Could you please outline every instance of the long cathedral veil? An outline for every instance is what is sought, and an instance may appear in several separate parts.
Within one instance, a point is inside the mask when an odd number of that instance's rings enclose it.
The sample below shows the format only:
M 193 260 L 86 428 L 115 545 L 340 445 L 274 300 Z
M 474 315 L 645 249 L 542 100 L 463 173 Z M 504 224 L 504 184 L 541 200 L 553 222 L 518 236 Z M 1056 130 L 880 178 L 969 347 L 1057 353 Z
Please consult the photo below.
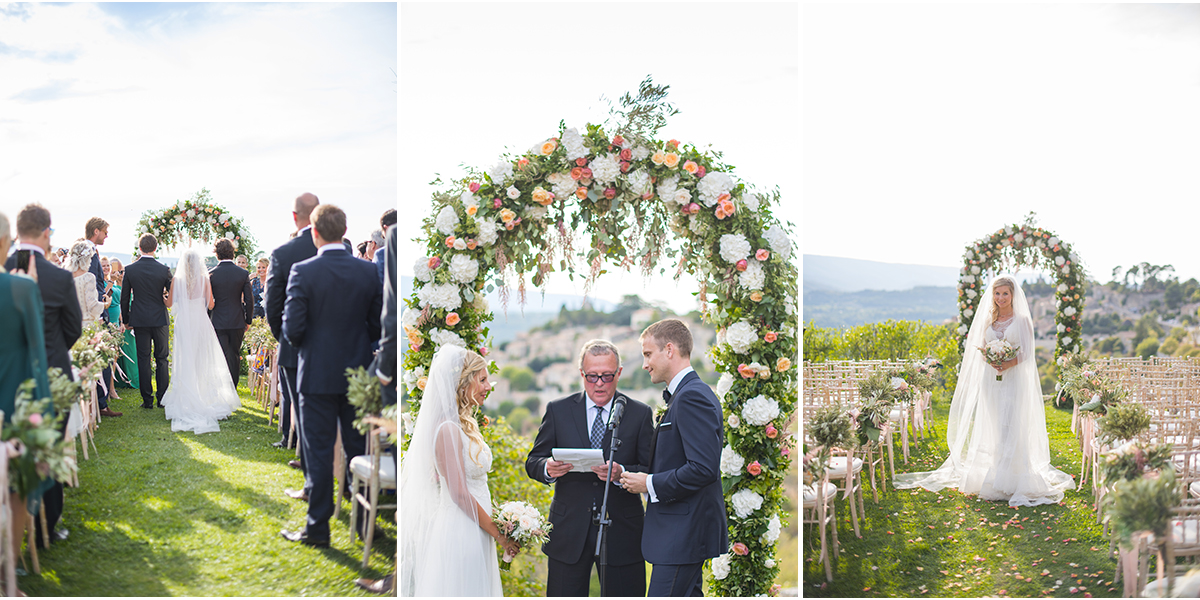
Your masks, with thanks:
M 896 489 L 919 487 L 934 491 L 952 487 L 990 499 L 1007 498 L 1012 506 L 1053 503 L 1062 500 L 1063 490 L 1074 488 L 1074 480 L 1051 465 L 1042 392 L 1036 365 L 1033 323 L 1028 303 L 1021 287 L 1011 275 L 999 275 L 987 285 L 969 328 L 947 426 L 947 440 L 950 452 L 944 463 L 936 471 L 898 474 L 893 478 Z M 979 348 L 985 345 L 988 332 L 995 318 L 992 294 L 998 282 L 1008 282 L 1013 288 L 1013 320 L 1009 328 L 1016 328 L 1018 363 L 1003 373 L 1004 383 L 995 381 L 996 370 L 984 360 Z

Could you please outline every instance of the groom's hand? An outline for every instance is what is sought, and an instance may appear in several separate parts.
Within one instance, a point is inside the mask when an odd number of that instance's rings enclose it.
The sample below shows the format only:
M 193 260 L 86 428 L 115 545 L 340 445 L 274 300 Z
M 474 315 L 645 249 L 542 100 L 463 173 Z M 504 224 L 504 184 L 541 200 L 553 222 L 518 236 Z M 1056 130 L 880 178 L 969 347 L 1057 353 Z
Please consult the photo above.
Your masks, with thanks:
M 561 477 L 567 473 L 573 468 L 573 464 L 560 461 L 556 461 L 551 459 L 546 462 L 548 475 L 553 478 Z
M 608 462 L 603 465 L 591 467 L 591 470 L 598 476 L 601 481 L 608 481 Z M 613 481 L 619 481 L 623 470 L 620 464 L 613 463 L 612 468 Z
M 620 480 L 623 488 L 632 493 L 647 493 L 648 489 L 646 485 L 646 481 L 648 474 L 644 473 L 624 472 Z

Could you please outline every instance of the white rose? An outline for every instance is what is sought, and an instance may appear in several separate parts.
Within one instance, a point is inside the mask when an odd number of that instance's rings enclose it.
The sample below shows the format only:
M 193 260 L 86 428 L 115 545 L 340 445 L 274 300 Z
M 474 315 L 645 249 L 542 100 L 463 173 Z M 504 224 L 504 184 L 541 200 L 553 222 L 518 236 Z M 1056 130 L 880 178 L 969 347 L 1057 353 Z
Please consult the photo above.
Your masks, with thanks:
M 1050 237 L 1048 241 L 1048 245 L 1053 246 L 1058 245 L 1060 240 L 1056 237 Z
M 716 392 L 723 402 L 725 396 L 730 390 L 735 380 L 732 374 L 728 373 L 722 373 L 717 385 Z
M 407 329 L 415 329 L 418 327 L 418 323 L 421 311 L 412 309 L 402 305 L 403 307 L 403 311 L 401 316 L 402 322 L 402 326 Z
M 761 508 L 763 500 L 760 495 L 748 489 L 743 489 L 735 493 L 731 498 L 731 503 L 733 504 L 736 516 L 743 519 L 749 516 L 755 511 Z
M 746 208 L 752 212 L 757 212 L 761 204 L 761 199 L 757 194 L 745 193 L 741 199 Z
M 520 194 L 519 189 L 514 186 L 509 186 L 506 190 L 506 194 L 509 199 L 515 199 L 519 198 Z
M 748 261 L 746 270 L 739 274 L 739 284 L 743 287 L 750 290 L 763 290 L 765 282 L 765 272 L 760 261 L 752 258 Z
M 571 128 L 564 131 L 561 141 L 565 150 L 567 159 L 572 162 L 579 158 L 584 158 L 587 154 L 587 150 L 584 144 L 583 139 L 576 128 Z
M 1073 338 L 1070 336 L 1065 336 L 1062 338 L 1062 342 L 1064 346 L 1069 346 L 1072 341 Z
M 972 289 L 968 289 L 965 291 L 966 295 L 970 298 L 974 298 L 978 295 L 976 291 Z
M 446 205 L 439 212 L 436 218 L 435 223 L 437 230 L 444 235 L 449 236 L 454 234 L 455 228 L 459 224 L 459 219 L 457 214 L 453 207 Z
M 677 195 L 679 176 L 671 176 L 671 177 L 663 179 L 658 183 L 656 191 L 657 195 L 666 203 L 678 203 Z
M 640 146 L 633 149 L 632 155 L 633 159 L 639 161 L 644 160 L 650 156 L 651 152 L 649 149 L 643 146 Z
M 475 195 L 468 191 L 465 191 L 460 196 L 460 201 L 465 209 L 472 206 L 479 207 L 479 199 Z
M 716 580 L 724 580 L 730 574 L 730 554 L 726 553 L 713 558 L 711 562 L 711 569 L 713 576 Z
M 1056 291 L 1060 293 L 1065 292 L 1068 290 L 1068 286 L 1064 283 L 1060 283 L 1056 288 Z
M 981 270 L 981 268 L 980 267 L 976 265 L 971 267 L 971 273 L 976 275 L 980 274 Z
M 1058 324 L 1057 327 L 1057 331 L 1060 333 L 1065 331 L 1066 327 L 1062 324 Z
M 462 238 L 456 238 L 453 245 L 454 249 L 459 250 L 467 250 L 467 245 L 466 240 Z
M 745 464 L 744 458 L 734 451 L 731 446 L 726 445 L 721 452 L 720 463 L 720 470 L 724 475 L 732 477 L 740 474 Z
M 231 231 L 230 231 L 225 233 L 224 237 L 231 240 L 235 237 L 233 232 Z
M 764 426 L 779 416 L 779 407 L 777 402 L 764 396 L 760 395 L 747 401 L 741 412 L 741 416 L 743 420 L 752 425 Z
M 692 199 L 691 193 L 687 189 L 681 188 L 677 188 L 675 193 L 674 202 L 681 205 L 686 205 L 690 203 Z
M 465 254 L 456 254 L 451 260 L 449 266 L 449 270 L 452 280 L 464 284 L 470 282 L 477 278 L 479 267 L 478 261 Z
M 727 262 L 731 264 L 735 264 L 739 261 L 747 258 L 750 254 L 752 250 L 751 246 L 744 234 L 726 234 L 721 236 L 719 243 L 719 252 L 721 257 Z
M 1067 306 L 1063 311 L 1065 315 L 1069 317 L 1074 315 L 1077 312 L 1074 306 Z
M 1014 240 L 1019 243 L 1023 241 L 1025 236 L 1021 233 L 1019 232 L 1014 236 Z
M 1065 260 L 1063 256 L 1056 256 L 1054 259 L 1055 264 L 1059 266 L 1061 266 L 1065 264 Z
M 769 558 L 764 561 L 764 566 L 768 568 L 768 569 L 776 567 L 775 566 L 776 562 L 772 559 Z
M 1061 272 L 1064 274 L 1070 274 L 1070 267 L 1071 266 L 1067 265 L 1061 267 Z
M 729 326 L 726 331 L 725 340 L 731 347 L 734 352 L 740 354 L 744 354 L 754 342 L 758 341 L 759 338 L 754 327 L 745 321 L 740 321 Z
M 967 309 L 963 311 L 964 316 L 969 317 L 970 317 L 974 314 L 974 310 L 970 308 L 967 308 Z
M 432 271 L 428 266 L 429 257 L 419 257 L 414 264 L 414 276 L 419 280 L 425 282 L 430 282 L 432 279 Z
M 959 335 L 963 335 L 967 333 L 968 329 L 967 325 L 963 324 L 965 325 L 960 325 L 956 330 Z
M 740 420 L 736 414 L 730 414 L 728 417 L 727 422 L 730 428 L 737 429 L 740 425 Z

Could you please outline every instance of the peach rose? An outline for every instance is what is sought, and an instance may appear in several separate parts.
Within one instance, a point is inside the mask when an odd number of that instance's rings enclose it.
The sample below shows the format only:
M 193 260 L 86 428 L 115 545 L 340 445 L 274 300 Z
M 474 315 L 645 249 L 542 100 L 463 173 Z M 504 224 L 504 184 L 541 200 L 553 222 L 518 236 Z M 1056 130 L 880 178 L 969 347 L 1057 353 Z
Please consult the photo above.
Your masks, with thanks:
M 666 155 L 662 150 L 658 150 L 654 152 L 651 158 L 652 162 L 656 165 L 663 165 L 666 159 Z
M 756 253 L 755 258 L 760 261 L 765 261 L 769 259 L 770 253 L 767 249 L 759 249 Z
M 593 178 L 593 171 L 589 168 L 585 167 L 582 171 L 582 179 L 589 180 Z
M 671 152 L 666 154 L 664 158 L 664 164 L 669 168 L 673 169 L 678 165 L 680 158 L 676 153 Z
M 616 190 L 613 188 L 606 188 L 603 194 L 605 198 L 610 200 L 614 198 L 616 194 Z
M 693 175 L 697 172 L 699 168 L 698 164 L 693 161 L 689 160 L 684 163 L 683 168 L 688 173 Z
M 427 377 L 421 377 L 417 382 L 417 387 L 422 390 L 426 388 L 428 381 Z
M 748 263 L 745 259 L 741 259 L 735 264 L 736 270 L 740 272 L 744 272 L 748 267 Z
M 756 371 L 748 365 L 743 363 L 738 366 L 738 371 L 744 378 L 749 379 L 753 379 L 756 375 Z
M 765 432 L 766 436 L 770 439 L 774 439 L 778 436 L 778 431 L 773 425 L 769 424 L 765 427 Z
M 469 250 L 473 250 L 477 247 L 477 243 L 475 239 L 471 238 L 467 240 L 467 247 Z
M 692 202 L 687 207 L 687 212 L 693 215 L 698 214 L 701 209 L 700 204 Z
M 410 343 L 410 350 L 414 352 L 415 352 L 419 351 L 421 344 L 417 343 Z
M 529 162 L 530 161 L 526 158 L 520 158 L 517 164 L 519 169 L 523 169 L 528 166 Z
M 478 205 L 471 205 L 466 208 L 466 214 L 469 216 L 474 216 L 478 211 Z
M 680 143 L 678 140 L 672 139 L 667 142 L 667 149 L 670 150 L 678 148 L 678 147 Z
M 612 145 L 619 146 L 623 145 L 625 140 L 621 135 L 615 135 L 612 140 Z
M 570 172 L 570 177 L 575 180 L 578 180 L 582 178 L 582 167 L 574 167 Z
M 750 474 L 756 476 L 762 473 L 762 467 L 758 461 L 755 461 L 747 465 L 747 470 Z
M 457 312 L 451 312 L 446 316 L 445 321 L 447 325 L 452 327 L 459 323 L 461 319 Z
M 506 230 L 511 231 L 513 230 L 515 226 L 515 222 L 510 221 L 510 222 L 504 224 Z
M 553 203 L 554 198 L 554 194 L 546 190 L 539 186 L 532 193 L 532 200 L 537 203 L 543 206 L 547 206 Z
M 782 372 L 788 370 L 791 366 L 791 362 L 789 358 L 785 357 L 780 357 L 777 361 L 776 370 Z
M 581 157 L 576 159 L 575 164 L 579 167 L 585 167 L 587 164 L 587 159 L 583 157 Z
M 576 194 L 577 198 L 581 200 L 586 198 L 588 194 L 588 191 L 586 187 L 577 187 Z
M 452 235 L 447 237 L 445 241 L 445 245 L 449 248 L 453 248 L 455 244 L 456 238 Z
M 717 197 L 718 202 L 732 201 L 731 200 L 731 195 L 728 193 L 724 193 Z
M 764 368 L 758 372 L 757 374 L 760 379 L 766 380 L 770 378 L 771 372 L 769 368 Z
M 750 299 L 755 302 L 761 302 L 763 298 L 762 292 L 755 290 L 750 294 Z
M 732 202 L 727 201 L 720 201 L 714 215 L 720 220 L 733 215 L 735 212 L 735 208 Z
M 512 220 L 516 218 L 516 214 L 512 210 L 505 208 L 500 211 L 500 215 L 501 221 L 506 224 L 509 224 Z
M 764 334 L 764 339 L 767 343 L 771 343 L 777 340 L 777 332 L 769 331 Z
M 627 173 L 631 168 L 631 163 L 622 161 L 621 163 L 620 161 L 620 169 L 622 173 Z
M 632 159 L 632 149 L 624 149 L 619 153 L 619 157 L 621 160 L 628 161 Z
M 544 142 L 541 147 L 541 155 L 549 155 L 553 153 L 557 147 L 557 139 L 551 139 Z

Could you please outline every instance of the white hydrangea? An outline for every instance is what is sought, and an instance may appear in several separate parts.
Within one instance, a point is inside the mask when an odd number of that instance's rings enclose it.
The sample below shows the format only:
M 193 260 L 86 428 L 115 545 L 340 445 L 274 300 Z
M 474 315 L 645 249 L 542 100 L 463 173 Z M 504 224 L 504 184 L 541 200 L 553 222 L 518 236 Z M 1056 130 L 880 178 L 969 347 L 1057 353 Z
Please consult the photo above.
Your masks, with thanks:
M 587 151 L 582 137 L 576 128 L 569 128 L 563 134 L 561 140 L 563 146 L 568 160 L 573 161 L 576 159 L 586 157 Z
M 692 233 L 699 235 L 702 235 L 709 230 L 709 226 L 706 220 L 699 218 L 698 215 L 690 215 L 688 218 L 688 226 Z
M 415 384 L 421 377 L 425 376 L 425 371 L 424 367 L 419 366 L 415 369 L 404 372 L 404 379 L 405 383 L 411 386 Z
M 1053 236 L 1049 238 L 1047 242 L 1049 246 L 1053 246 L 1058 245 L 1060 240 L 1055 236 Z
M 767 531 L 761 536 L 761 540 L 766 544 L 774 543 L 779 537 L 781 529 L 781 522 L 777 513 L 769 520 Z
M 524 212 L 526 218 L 538 220 L 543 219 L 548 213 L 550 207 L 544 206 L 527 206 Z
M 677 175 L 661 180 L 658 184 L 656 192 L 664 203 L 677 203 L 677 199 L 676 192 L 678 188 L 677 186 L 679 179 Z
M 483 313 L 489 312 L 489 305 L 485 295 L 481 293 L 476 293 L 472 303 L 475 309 Z
M 728 373 L 722 373 L 717 385 L 716 392 L 720 399 L 723 401 L 726 394 L 730 391 L 735 380 L 732 374 Z
M 1070 336 L 1064 336 L 1062 339 L 1062 344 L 1065 346 L 1069 346 L 1073 340 L 1074 339 Z
M 743 489 L 735 493 L 731 498 L 731 503 L 733 504 L 736 516 L 743 519 L 749 516 L 755 511 L 762 507 L 763 498 L 760 495 L 749 489 Z
M 428 285 L 422 288 L 418 292 L 418 298 L 422 306 L 430 306 L 447 310 L 456 310 L 461 304 L 461 298 L 458 286 L 452 283 L 438 284 Z
M 772 252 L 779 256 L 784 261 L 789 259 L 792 249 L 792 242 L 786 231 L 777 223 L 774 224 L 764 232 L 764 236 L 767 240 Z
M 976 265 L 971 267 L 971 273 L 975 275 L 977 275 L 981 273 L 981 268 Z
M 968 327 L 964 324 L 959 326 L 956 330 L 956 332 L 960 335 L 965 335 L 968 331 Z
M 730 346 L 735 353 L 742 354 L 746 352 L 753 343 L 757 342 L 759 338 L 754 327 L 745 321 L 740 321 L 729 326 L 726 331 L 725 340 Z
M 1060 293 L 1065 292 L 1067 291 L 1068 287 L 1065 283 L 1061 283 L 1056 287 L 1056 291 Z
M 735 264 L 740 260 L 746 259 L 751 253 L 752 249 L 745 235 L 739 233 L 737 234 L 728 234 L 722 235 L 719 241 L 719 251 L 721 258 L 731 264 Z
M 618 155 L 613 153 L 598 156 L 592 160 L 589 166 L 592 171 L 593 180 L 602 184 L 609 184 L 614 182 L 620 173 L 620 163 Z
M 435 328 L 430 331 L 429 336 L 431 340 L 435 343 L 435 349 L 439 349 L 444 346 L 449 345 L 465 348 L 466 346 L 465 341 L 458 335 L 452 332 L 443 330 L 438 328 Z
M 551 184 L 551 191 L 555 196 L 555 198 L 568 198 L 574 195 L 579 184 L 566 173 L 553 173 L 546 178 L 547 183 Z
M 1056 256 L 1054 260 L 1055 264 L 1059 266 L 1061 266 L 1065 264 L 1065 258 L 1062 256 Z
M 760 261 L 753 259 L 749 259 L 746 270 L 739 275 L 739 282 L 742 287 L 752 290 L 762 290 L 765 283 L 765 272 Z
M 430 282 L 434 275 L 428 265 L 429 257 L 419 257 L 415 262 L 413 268 L 415 277 L 422 282 Z
M 401 317 L 403 327 L 407 329 L 417 329 L 421 311 L 412 309 L 405 306 L 403 306 L 403 311 Z
M 650 156 L 651 152 L 648 148 L 643 146 L 640 146 L 633 149 L 632 154 L 633 159 L 639 161 L 644 160 Z
M 711 562 L 711 570 L 713 577 L 717 580 L 723 580 L 728 577 L 730 570 L 730 554 L 726 553 L 713 558 Z
M 1063 311 L 1065 315 L 1069 317 L 1074 315 L 1075 313 L 1076 315 L 1076 309 L 1072 306 L 1067 306 Z
M 631 191 L 639 196 L 641 196 L 653 190 L 650 174 L 644 170 L 639 170 L 627 175 L 627 182 Z
M 798 309 L 798 304 L 796 298 L 792 294 L 788 293 L 785 298 L 785 305 L 787 309 L 789 316 L 796 316 Z
M 454 281 L 464 284 L 472 281 L 478 276 L 479 265 L 478 261 L 465 254 L 456 254 L 451 260 L 449 264 L 449 273 Z
M 709 172 L 700 181 L 697 188 L 701 200 L 706 207 L 711 207 L 717 203 L 719 197 L 723 194 L 729 193 L 735 186 L 733 180 L 729 174 L 721 172 Z
M 477 243 L 483 246 L 489 246 L 493 244 L 497 241 L 498 237 L 497 233 L 498 229 L 498 225 L 493 221 L 481 218 L 476 218 L 476 224 L 478 229 L 478 233 L 476 239 Z
M 457 214 L 453 207 L 445 205 L 438 214 L 435 222 L 437 230 L 444 235 L 448 236 L 454 234 L 455 228 L 459 223 L 459 219 Z
M 974 309 L 968 308 L 967 309 L 963 311 L 964 316 L 969 317 L 973 316 L 974 312 Z
M 747 401 L 741 412 L 742 417 L 748 424 L 761 426 L 766 425 L 779 416 L 779 407 L 777 401 L 759 395 Z
M 511 162 L 501 157 L 498 162 L 489 172 L 492 181 L 496 186 L 501 186 L 508 181 L 512 177 L 513 169 Z
M 757 212 L 761 204 L 761 199 L 757 194 L 747 193 L 742 196 L 742 202 L 744 206 L 752 212 Z
M 726 445 L 721 452 L 720 463 L 720 470 L 724 475 L 732 477 L 740 474 L 745 464 L 745 459 L 741 456 L 728 445 Z

